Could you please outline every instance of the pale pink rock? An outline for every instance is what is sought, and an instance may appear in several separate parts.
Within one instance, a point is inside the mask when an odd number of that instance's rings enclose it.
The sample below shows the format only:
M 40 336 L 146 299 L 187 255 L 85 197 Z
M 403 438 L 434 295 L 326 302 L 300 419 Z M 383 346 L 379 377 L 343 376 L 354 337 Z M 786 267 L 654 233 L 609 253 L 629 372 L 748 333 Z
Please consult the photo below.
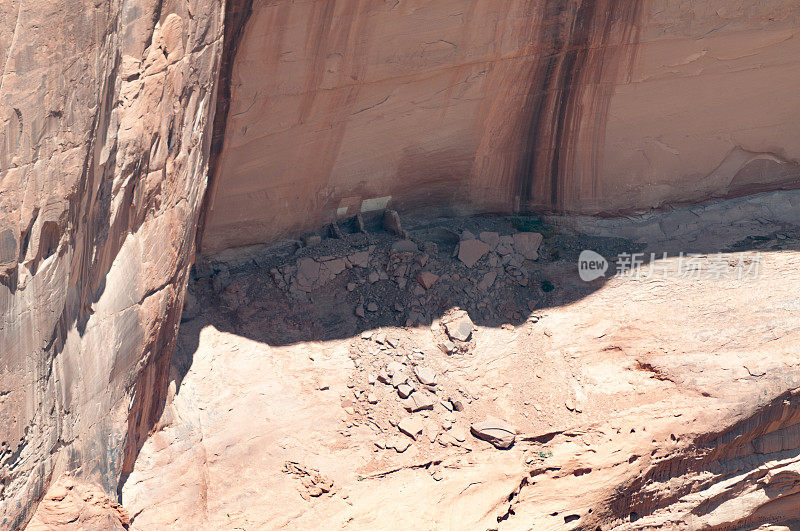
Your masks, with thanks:
M 529 260 L 537 260 L 539 256 L 538 251 L 540 245 L 544 237 L 540 233 L 526 232 L 520 232 L 513 235 L 514 248 L 518 254 Z
M 476 239 L 471 239 L 467 240 L 462 240 L 459 245 L 458 259 L 462 261 L 467 267 L 473 267 L 490 249 L 486 243 Z
M 438 279 L 439 277 L 435 274 L 427 271 L 421 273 L 417 276 L 417 280 L 420 284 L 423 287 L 427 290 L 431 288 Z

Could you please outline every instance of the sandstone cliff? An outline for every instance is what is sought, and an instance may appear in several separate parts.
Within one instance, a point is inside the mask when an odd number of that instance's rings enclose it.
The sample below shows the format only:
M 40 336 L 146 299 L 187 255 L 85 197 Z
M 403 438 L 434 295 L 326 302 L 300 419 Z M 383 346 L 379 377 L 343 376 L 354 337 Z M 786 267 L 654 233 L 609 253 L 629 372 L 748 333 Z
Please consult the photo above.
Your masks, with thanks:
M 635 0 L 478 0 L 335 2 L 253 0 L 231 68 L 230 110 L 225 120 L 224 142 L 213 175 L 202 247 L 207 252 L 292 235 L 388 202 L 397 209 L 459 212 L 532 210 L 617 214 L 797 185 L 800 178 L 800 108 L 796 88 L 800 73 L 800 8 L 795 1 L 773 0 L 767 2 Z
M 89 495 L 121 526 L 126 517 L 113 501 L 166 401 L 170 361 L 198 229 L 204 253 L 296 235 L 331 221 L 389 205 L 403 212 L 452 213 L 538 211 L 614 215 L 800 185 L 800 110 L 797 87 L 800 76 L 800 8 L 795 1 L 670 0 L 368 0 L 186 0 L 5 0 L 0 8 L 0 336 L 0 528 L 17 528 L 30 521 L 38 501 L 46 499 L 35 525 L 47 525 L 47 514 L 63 515 L 59 503 Z M 755 441 L 767 429 L 794 429 L 794 410 L 780 405 L 791 381 L 770 389 L 774 407 L 729 416 L 727 425 L 706 425 L 704 436 L 715 437 L 747 414 L 771 424 L 742 432 Z M 45 493 L 69 471 L 71 488 Z M 68 513 L 89 523 L 97 516 L 91 509 Z M 643 508 L 667 507 L 670 497 L 641 503 Z
M 118 482 L 157 413 L 179 315 L 199 207 L 204 193 L 216 75 L 221 46 L 222 12 L 217 2 L 114 2 L 13 0 L 0 7 L 0 214 L 0 503 L 0 528 L 17 528 L 26 521 L 53 478 L 68 470 L 101 486 L 114 496 Z

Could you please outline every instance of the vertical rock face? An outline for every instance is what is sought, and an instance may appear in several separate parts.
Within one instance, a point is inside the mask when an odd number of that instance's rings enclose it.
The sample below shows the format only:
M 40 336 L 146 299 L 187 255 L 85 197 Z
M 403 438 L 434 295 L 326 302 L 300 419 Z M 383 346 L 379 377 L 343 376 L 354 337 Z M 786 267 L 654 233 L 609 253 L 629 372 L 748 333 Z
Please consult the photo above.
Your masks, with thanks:
M 334 0 L 4 0 L 0 15 L 0 499 L 0 529 L 24 526 L 49 485 L 66 472 L 77 486 L 86 479 L 113 497 L 164 402 L 168 367 L 200 213 L 205 252 L 297 234 L 336 218 L 386 207 L 453 212 L 534 210 L 613 214 L 800 185 L 800 103 L 796 85 L 800 75 L 800 6 L 793 0 L 738 2 L 731 0 L 419 0 L 372 1 Z M 208 166 L 212 168 L 212 192 L 204 199 Z
M 150 421 L 158 414 L 170 349 L 177 326 L 198 214 L 205 186 L 222 26 L 221 2 L 152 0 L 97 2 L 78 0 L 14 0 L 3 3 L 0 19 L 0 269 L 0 529 L 17 528 L 26 522 L 51 481 L 66 471 L 100 485 L 113 495 Z
M 204 252 L 296 234 L 330 220 L 390 204 L 395 209 L 461 212 L 530 210 L 612 215 L 799 185 L 800 149 L 796 125 L 800 117 L 796 83 L 800 76 L 800 6 L 788 0 L 743 3 L 725 0 L 673 2 L 664 0 L 462 0 L 381 2 L 253 1 L 232 65 L 229 111 L 216 129 L 225 133 L 215 165 L 202 238 Z

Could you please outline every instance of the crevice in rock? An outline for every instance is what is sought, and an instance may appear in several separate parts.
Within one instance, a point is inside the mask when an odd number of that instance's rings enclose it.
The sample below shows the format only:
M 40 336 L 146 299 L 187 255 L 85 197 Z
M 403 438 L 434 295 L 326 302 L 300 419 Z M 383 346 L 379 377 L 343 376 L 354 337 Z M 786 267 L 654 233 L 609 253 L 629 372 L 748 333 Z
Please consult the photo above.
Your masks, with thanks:
M 245 32 L 246 25 L 252 13 L 253 0 L 230 0 L 226 2 L 223 30 L 223 44 L 217 86 L 212 138 L 211 142 L 207 175 L 208 182 L 201 210 L 195 238 L 196 242 L 196 249 L 202 249 L 202 238 L 209 209 L 213 206 L 213 200 L 217 183 L 216 175 L 218 167 L 220 154 L 224 144 L 226 127 L 231 101 L 231 84 L 234 65 L 239 46 Z

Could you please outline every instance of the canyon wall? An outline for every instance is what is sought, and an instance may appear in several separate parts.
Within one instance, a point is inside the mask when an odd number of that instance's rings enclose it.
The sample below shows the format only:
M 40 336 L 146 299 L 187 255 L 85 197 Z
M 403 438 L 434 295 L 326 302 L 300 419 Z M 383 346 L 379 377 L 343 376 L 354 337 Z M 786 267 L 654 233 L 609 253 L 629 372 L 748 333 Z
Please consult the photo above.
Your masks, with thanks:
M 77 480 L 95 483 L 112 496 L 162 404 L 172 345 L 176 333 L 201 201 L 205 189 L 223 18 L 221 2 L 156 0 L 98 2 L 86 0 L 10 0 L 0 8 L 0 210 L 0 529 L 17 529 L 25 523 L 50 484 L 67 471 Z
M 223 132 L 214 166 L 201 245 L 204 253 L 294 235 L 331 221 L 388 204 L 402 211 L 428 210 L 440 213 L 543 211 L 611 215 L 628 214 L 679 204 L 797 186 L 800 181 L 800 99 L 796 90 L 800 74 L 800 5 L 786 0 L 760 2 L 645 0 L 524 0 L 278 1 L 252 0 L 251 15 L 236 20 L 244 25 L 231 58 L 229 106 L 218 117 L 218 134 Z
M 203 252 L 295 235 L 330 221 L 388 205 L 409 212 L 544 211 L 614 214 L 798 185 L 800 44 L 800 7 L 794 1 L 540 0 L 339 0 L 335 1 L 197 0 L 5 0 L 0 11 L 0 351 L 0 529 L 21 527 L 50 484 L 68 472 L 114 496 L 165 399 L 168 368 L 199 219 Z

